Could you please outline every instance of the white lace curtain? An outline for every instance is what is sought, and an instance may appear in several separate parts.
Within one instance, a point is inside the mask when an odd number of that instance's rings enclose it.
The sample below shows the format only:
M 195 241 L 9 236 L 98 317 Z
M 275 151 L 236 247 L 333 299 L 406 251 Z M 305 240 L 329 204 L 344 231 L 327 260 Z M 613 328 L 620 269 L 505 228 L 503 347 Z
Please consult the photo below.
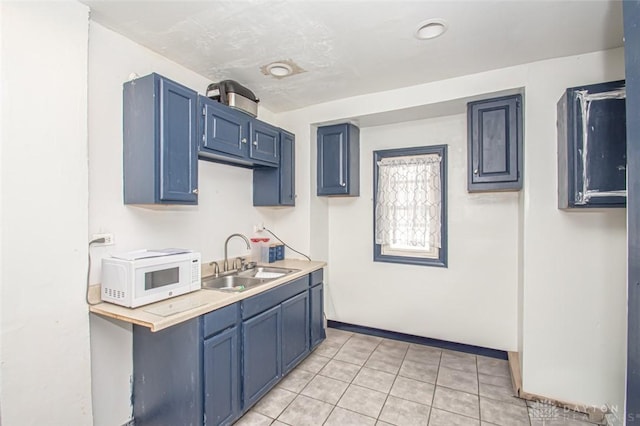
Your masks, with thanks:
M 399 157 L 387 157 L 378 162 L 378 184 L 375 209 L 376 227 L 375 240 L 377 244 L 429 249 L 434 247 L 441 248 L 440 222 L 441 207 L 440 202 L 441 198 L 440 155 L 436 154 Z

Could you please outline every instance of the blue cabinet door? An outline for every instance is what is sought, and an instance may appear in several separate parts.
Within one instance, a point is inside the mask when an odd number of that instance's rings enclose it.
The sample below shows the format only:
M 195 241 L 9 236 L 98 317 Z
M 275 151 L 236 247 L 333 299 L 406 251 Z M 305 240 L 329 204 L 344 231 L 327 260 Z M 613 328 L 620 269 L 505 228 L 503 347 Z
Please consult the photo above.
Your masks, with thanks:
M 196 109 L 197 97 L 193 91 L 166 79 L 159 79 L 161 98 L 161 111 L 160 118 L 161 124 L 160 147 L 161 154 L 159 163 L 161 180 L 160 185 L 160 200 L 165 201 L 176 201 L 193 202 L 197 201 L 197 121 Z
M 295 206 L 295 136 L 287 131 L 280 130 L 280 159 L 278 168 L 262 167 L 254 169 L 253 176 L 253 206 Z
M 319 127 L 317 134 L 317 196 L 328 195 L 359 196 L 359 129 L 351 124 L 340 124 L 329 126 Z
M 156 74 L 151 74 L 124 84 L 123 103 L 123 152 L 124 198 L 125 204 L 197 204 L 197 95 L 194 91 Z
M 240 416 L 240 374 L 239 327 L 236 326 L 226 330 L 204 341 L 203 371 L 204 379 L 204 409 L 206 426 L 213 426 L 229 424 Z
M 147 327 L 133 325 L 133 413 L 136 425 L 164 426 L 187 425 L 201 425 L 203 420 L 201 329 L 200 318 L 196 318 L 157 332 L 151 332 Z
M 268 391 L 279 379 L 281 375 L 281 309 L 279 304 L 274 307 L 243 322 L 242 337 L 243 381 L 243 411 L 252 405 Z
M 287 206 L 295 206 L 295 136 L 292 134 L 281 130 L 280 139 L 280 168 L 279 166 L 280 205 Z
M 249 118 L 233 110 L 226 106 L 205 97 L 201 96 L 199 98 L 201 115 L 201 143 L 200 148 L 201 152 L 224 153 L 239 157 L 247 157 L 248 153 L 248 138 Z
M 503 190 L 518 190 L 522 188 L 521 170 L 522 166 L 522 128 L 521 95 L 503 97 L 468 103 L 468 188 L 469 192 L 478 191 Z
M 324 297 L 323 284 L 321 283 L 310 288 L 310 294 L 310 348 L 313 349 L 325 339 L 326 335 L 324 327 L 324 313 L 323 309 Z
M 283 374 L 291 370 L 300 361 L 305 357 L 309 351 L 309 291 L 304 292 L 287 300 L 282 303 L 282 362 Z
M 624 418 L 637 420 L 640 409 L 640 289 L 637 284 L 640 280 L 640 119 L 640 52 L 640 0 L 623 1 L 624 32 L 625 40 L 625 74 L 627 86 L 626 111 L 628 170 L 627 239 L 628 248 L 627 257 L 628 273 L 627 284 L 628 288 L 627 307 L 627 355 L 626 378 L 626 402 Z M 631 420 L 626 424 L 634 424 Z
M 279 129 L 268 124 L 254 119 L 250 123 L 250 144 L 249 157 L 256 160 L 261 160 L 270 163 L 278 164 L 280 155 L 279 148 L 280 134 Z
M 626 137 L 626 99 L 625 80 L 568 88 L 557 104 L 558 148 L 558 208 L 626 207 L 627 160 Z

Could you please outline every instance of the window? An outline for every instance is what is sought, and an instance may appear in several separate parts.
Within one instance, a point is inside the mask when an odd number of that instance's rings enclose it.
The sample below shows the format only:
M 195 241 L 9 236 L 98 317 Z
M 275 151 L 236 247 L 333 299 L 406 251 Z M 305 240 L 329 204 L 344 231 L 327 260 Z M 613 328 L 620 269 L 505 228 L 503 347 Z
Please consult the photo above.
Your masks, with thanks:
M 388 262 L 447 267 L 446 222 L 446 145 L 374 151 L 374 261 Z

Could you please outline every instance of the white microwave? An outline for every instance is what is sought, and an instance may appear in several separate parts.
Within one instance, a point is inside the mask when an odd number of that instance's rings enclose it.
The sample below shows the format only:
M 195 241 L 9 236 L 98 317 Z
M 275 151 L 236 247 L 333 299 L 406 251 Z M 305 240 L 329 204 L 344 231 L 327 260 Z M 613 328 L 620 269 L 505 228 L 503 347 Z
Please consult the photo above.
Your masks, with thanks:
M 170 254 L 162 256 L 133 259 L 109 258 L 102 258 L 102 272 L 101 297 L 103 301 L 133 308 L 201 289 L 201 253 L 191 252 L 177 254 Z

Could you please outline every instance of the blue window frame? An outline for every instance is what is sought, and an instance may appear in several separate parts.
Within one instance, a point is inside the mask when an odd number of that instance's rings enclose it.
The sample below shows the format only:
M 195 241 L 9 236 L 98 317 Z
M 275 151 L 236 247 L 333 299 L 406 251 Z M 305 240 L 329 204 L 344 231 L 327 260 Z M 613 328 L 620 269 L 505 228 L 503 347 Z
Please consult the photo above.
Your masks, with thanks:
M 427 146 L 373 151 L 374 168 L 374 204 L 373 213 L 374 231 L 373 235 L 374 261 L 441 267 L 447 267 L 447 208 L 446 204 L 447 182 L 446 165 L 447 145 Z

